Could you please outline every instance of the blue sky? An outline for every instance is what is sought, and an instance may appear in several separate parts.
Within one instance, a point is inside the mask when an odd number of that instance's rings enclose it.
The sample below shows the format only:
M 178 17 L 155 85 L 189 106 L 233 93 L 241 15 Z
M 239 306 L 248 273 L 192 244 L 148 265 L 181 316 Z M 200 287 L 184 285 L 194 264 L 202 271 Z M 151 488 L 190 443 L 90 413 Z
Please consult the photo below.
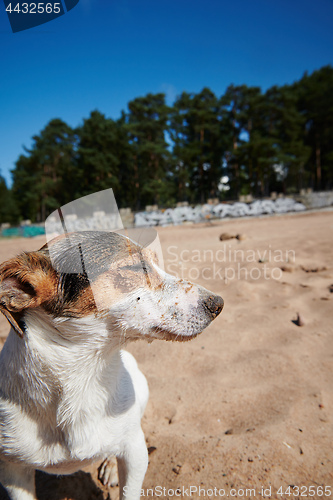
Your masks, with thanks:
M 39 27 L 13 34 L 3 4 L 0 0 L 0 42 L 1 46 L 0 111 L 0 170 L 9 185 L 14 162 L 23 151 L 23 145 L 30 147 L 32 136 L 40 132 L 50 119 L 58 117 L 75 127 L 96 108 L 115 120 L 131 99 L 152 92 L 166 92 L 169 104 L 184 90 L 196 92 L 208 85 L 219 97 L 230 83 L 260 86 L 264 90 L 275 84 L 280 85 L 298 80 L 305 71 L 311 72 L 333 62 L 333 0 L 234 0 L 230 1 L 220 0 L 81 0 L 77 6 L 63 16 Z

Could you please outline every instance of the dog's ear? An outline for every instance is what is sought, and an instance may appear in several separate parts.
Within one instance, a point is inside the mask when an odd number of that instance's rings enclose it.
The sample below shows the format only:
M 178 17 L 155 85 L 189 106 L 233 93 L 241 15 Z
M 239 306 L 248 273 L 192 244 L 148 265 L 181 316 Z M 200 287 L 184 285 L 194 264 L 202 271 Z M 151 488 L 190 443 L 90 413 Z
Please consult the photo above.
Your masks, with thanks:
M 12 277 L 6 278 L 0 283 L 0 310 L 4 315 L 19 336 L 23 338 L 23 331 L 17 321 L 17 313 L 21 313 L 25 309 L 31 306 L 33 302 L 34 291 L 27 286 L 22 284 L 16 277 Z
M 2 312 L 19 336 L 23 337 L 24 333 L 22 329 L 19 325 L 19 320 L 23 311 L 29 308 L 37 307 L 50 298 L 54 290 L 54 282 L 47 271 L 47 266 L 43 265 L 33 253 L 24 255 L 6 262 L 0 266 L 0 312 Z

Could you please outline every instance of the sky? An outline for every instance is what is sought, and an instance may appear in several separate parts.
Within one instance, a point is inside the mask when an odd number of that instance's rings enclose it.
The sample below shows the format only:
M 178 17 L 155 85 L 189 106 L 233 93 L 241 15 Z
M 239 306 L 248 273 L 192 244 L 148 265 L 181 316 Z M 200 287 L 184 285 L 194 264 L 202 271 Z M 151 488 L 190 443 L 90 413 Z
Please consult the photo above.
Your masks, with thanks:
M 16 33 L 12 33 L 3 1 L 0 0 L 0 172 L 11 186 L 11 173 L 20 154 L 31 145 L 33 136 L 39 133 L 52 118 L 60 118 L 73 127 L 77 126 L 96 109 L 116 120 L 131 99 L 150 93 L 164 92 L 170 105 L 182 91 L 197 92 L 207 86 L 220 97 L 231 83 L 260 86 L 264 91 L 273 85 L 289 84 L 301 78 L 305 71 L 310 73 L 324 65 L 333 64 L 333 0 L 205 0 L 80 0 L 78 5 L 61 17 L 40 26 Z

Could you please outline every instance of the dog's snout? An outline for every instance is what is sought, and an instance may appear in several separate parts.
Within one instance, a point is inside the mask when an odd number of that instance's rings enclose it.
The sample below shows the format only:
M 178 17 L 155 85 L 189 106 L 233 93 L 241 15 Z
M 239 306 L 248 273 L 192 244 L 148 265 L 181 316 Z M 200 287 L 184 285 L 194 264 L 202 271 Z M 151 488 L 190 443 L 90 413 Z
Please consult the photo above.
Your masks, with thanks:
M 215 295 L 210 295 L 209 297 L 203 300 L 203 304 L 205 308 L 206 309 L 207 309 L 212 317 L 212 319 L 216 318 L 220 313 L 222 310 L 224 305 L 224 301 L 221 296 Z

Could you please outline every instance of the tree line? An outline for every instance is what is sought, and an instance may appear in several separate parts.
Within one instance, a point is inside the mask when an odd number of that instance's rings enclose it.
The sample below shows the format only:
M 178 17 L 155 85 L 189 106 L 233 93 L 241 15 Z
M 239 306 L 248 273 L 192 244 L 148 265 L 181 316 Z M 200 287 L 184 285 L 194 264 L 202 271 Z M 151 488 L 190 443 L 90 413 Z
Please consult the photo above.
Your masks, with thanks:
M 326 66 L 310 74 L 305 73 L 300 80 L 290 85 L 274 86 L 263 92 L 260 88 L 243 85 L 230 85 L 222 96 L 218 97 L 207 87 L 197 94 L 184 92 L 176 98 L 172 106 L 167 106 L 164 93 L 151 94 L 133 99 L 117 121 L 96 110 L 75 129 L 58 118 L 52 119 L 39 134 L 33 137 L 32 146 L 20 155 L 12 172 L 13 188 L 9 189 L 0 177 L 0 221 L 14 222 L 20 218 L 42 221 L 56 208 L 80 197 L 108 188 L 113 189 L 119 207 L 130 207 L 134 210 L 144 209 L 145 205 L 173 206 L 176 202 L 203 203 L 209 198 L 236 199 L 241 195 L 251 194 L 256 197 L 267 196 L 273 191 L 290 194 L 309 187 L 315 190 L 327 190 L 333 188 L 333 67 Z

